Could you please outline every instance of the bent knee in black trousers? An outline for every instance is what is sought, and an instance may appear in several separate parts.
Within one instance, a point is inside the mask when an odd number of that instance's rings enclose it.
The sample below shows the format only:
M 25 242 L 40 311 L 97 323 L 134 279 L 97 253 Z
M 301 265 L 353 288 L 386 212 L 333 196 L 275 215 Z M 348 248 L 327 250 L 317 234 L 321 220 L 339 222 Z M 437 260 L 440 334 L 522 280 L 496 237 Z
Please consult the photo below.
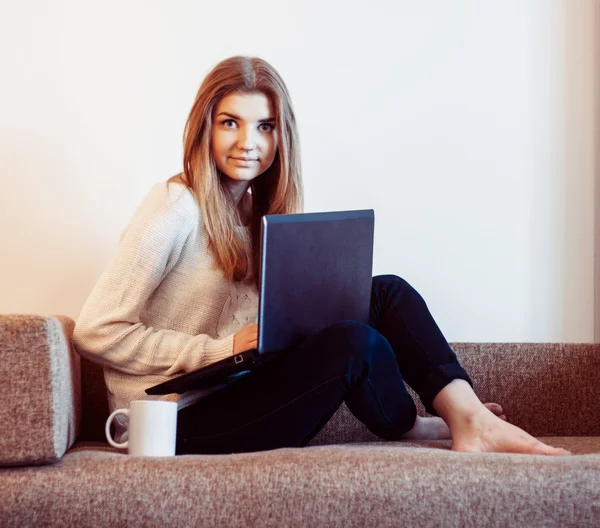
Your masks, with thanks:
M 379 332 L 367 325 L 353 321 L 346 321 L 315 333 L 296 347 L 225 388 L 210 395 L 193 405 L 179 411 L 178 418 L 177 452 L 217 453 L 251 451 L 305 445 L 325 424 L 345 399 L 350 410 L 378 436 L 391 439 L 398 438 L 413 426 L 416 415 L 416 408 L 405 387 L 393 352 L 388 342 Z
M 457 377 L 470 381 L 434 322 L 418 293 L 403 280 L 394 276 L 380 276 L 373 279 L 370 320 L 368 325 L 352 321 L 346 321 L 311 335 L 298 346 L 228 386 L 179 411 L 178 416 L 177 453 L 227 453 L 301 446 L 306 445 L 327 422 L 344 400 L 353 414 L 376 435 L 389 440 L 398 439 L 414 425 L 416 408 L 404 385 L 403 373 L 408 384 L 416 390 L 428 410 L 432 410 L 431 401 L 443 386 Z

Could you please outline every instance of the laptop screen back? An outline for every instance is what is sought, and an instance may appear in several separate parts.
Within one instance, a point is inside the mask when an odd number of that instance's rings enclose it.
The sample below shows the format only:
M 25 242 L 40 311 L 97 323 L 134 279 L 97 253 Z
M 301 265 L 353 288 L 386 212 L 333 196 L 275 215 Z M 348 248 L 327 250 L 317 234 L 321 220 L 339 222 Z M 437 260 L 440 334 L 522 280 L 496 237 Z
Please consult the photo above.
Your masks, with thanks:
M 274 215 L 264 215 L 262 225 L 261 244 L 260 285 L 258 351 L 261 354 L 278 352 L 297 345 L 308 335 L 345 320 L 353 320 L 368 323 L 372 277 L 374 222 L 374 210 Z

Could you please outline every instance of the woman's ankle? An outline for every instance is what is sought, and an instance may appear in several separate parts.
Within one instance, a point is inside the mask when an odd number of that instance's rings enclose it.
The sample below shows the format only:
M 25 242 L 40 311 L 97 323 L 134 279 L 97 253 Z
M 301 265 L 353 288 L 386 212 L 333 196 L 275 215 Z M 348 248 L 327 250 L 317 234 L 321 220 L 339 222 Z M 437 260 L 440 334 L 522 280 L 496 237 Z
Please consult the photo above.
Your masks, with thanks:
M 464 427 L 465 423 L 471 422 L 477 419 L 481 412 L 490 412 L 483 404 L 476 395 L 468 382 L 461 379 L 456 379 L 447 385 L 437 394 L 432 403 L 434 409 L 451 430 L 456 427 Z

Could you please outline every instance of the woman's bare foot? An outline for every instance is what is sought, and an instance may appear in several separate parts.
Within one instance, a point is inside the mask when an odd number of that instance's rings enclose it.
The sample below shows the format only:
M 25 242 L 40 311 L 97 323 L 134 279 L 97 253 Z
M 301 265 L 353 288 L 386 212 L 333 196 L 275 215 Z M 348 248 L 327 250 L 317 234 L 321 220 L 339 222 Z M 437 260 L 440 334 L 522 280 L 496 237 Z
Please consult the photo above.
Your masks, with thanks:
M 452 436 L 452 447 L 453 451 L 472 452 L 502 452 L 536 454 L 553 455 L 567 455 L 572 453 L 563 449 L 551 447 L 539 441 L 521 429 L 509 423 L 496 414 L 503 411 L 494 404 L 482 404 L 467 381 L 460 379 L 455 379 L 440 391 L 432 401 L 432 406 L 448 425 Z
M 453 424 L 452 437 L 452 450 L 464 452 L 505 452 L 527 454 L 556 455 L 570 455 L 570 452 L 561 448 L 555 448 L 543 443 L 519 428 L 499 418 L 494 412 L 490 413 L 480 407 L 478 411 Z
M 427 440 L 452 439 L 450 430 L 441 417 L 425 417 L 417 416 L 415 424 L 412 429 L 403 435 L 404 439 Z M 502 420 L 506 420 L 506 416 L 502 413 L 503 409 L 499 404 L 493 403 L 485 403 L 485 407 Z

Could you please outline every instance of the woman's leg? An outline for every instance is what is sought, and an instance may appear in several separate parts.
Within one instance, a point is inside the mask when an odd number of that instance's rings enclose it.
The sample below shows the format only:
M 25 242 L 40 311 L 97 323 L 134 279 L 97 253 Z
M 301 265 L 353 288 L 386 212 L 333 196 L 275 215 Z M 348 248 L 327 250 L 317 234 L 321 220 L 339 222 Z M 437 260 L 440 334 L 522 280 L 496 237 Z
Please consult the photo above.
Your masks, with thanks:
M 434 397 L 448 384 L 455 379 L 463 379 L 472 386 L 471 379 L 459 363 L 456 356 L 431 315 L 422 297 L 408 282 L 394 275 L 380 275 L 373 278 L 372 285 L 370 318 L 369 325 L 376 329 L 388 340 L 394 352 L 403 377 L 407 384 L 412 387 L 419 396 L 427 412 L 437 417 L 437 413 L 432 404 Z
M 375 434 L 385 439 L 398 439 L 414 426 L 416 415 L 416 408 L 404 385 L 393 351 L 386 339 L 370 326 L 352 321 L 347 321 L 313 334 L 298 346 L 224 388 L 178 412 L 177 454 L 196 453 L 226 453 L 262 450 L 306 445 L 345 400 L 350 410 Z
M 402 375 L 406 381 L 419 395 L 426 409 L 430 414 L 441 416 L 448 426 L 453 442 L 452 449 L 460 451 L 496 451 L 558 455 L 569 454 L 569 452 L 546 445 L 515 426 L 506 422 L 491 412 L 493 404 L 482 404 L 472 389 L 472 381 L 460 365 L 455 355 L 430 314 L 425 302 L 415 289 L 404 280 L 394 275 L 374 276 L 372 289 L 370 325 L 383 334 L 394 350 Z

